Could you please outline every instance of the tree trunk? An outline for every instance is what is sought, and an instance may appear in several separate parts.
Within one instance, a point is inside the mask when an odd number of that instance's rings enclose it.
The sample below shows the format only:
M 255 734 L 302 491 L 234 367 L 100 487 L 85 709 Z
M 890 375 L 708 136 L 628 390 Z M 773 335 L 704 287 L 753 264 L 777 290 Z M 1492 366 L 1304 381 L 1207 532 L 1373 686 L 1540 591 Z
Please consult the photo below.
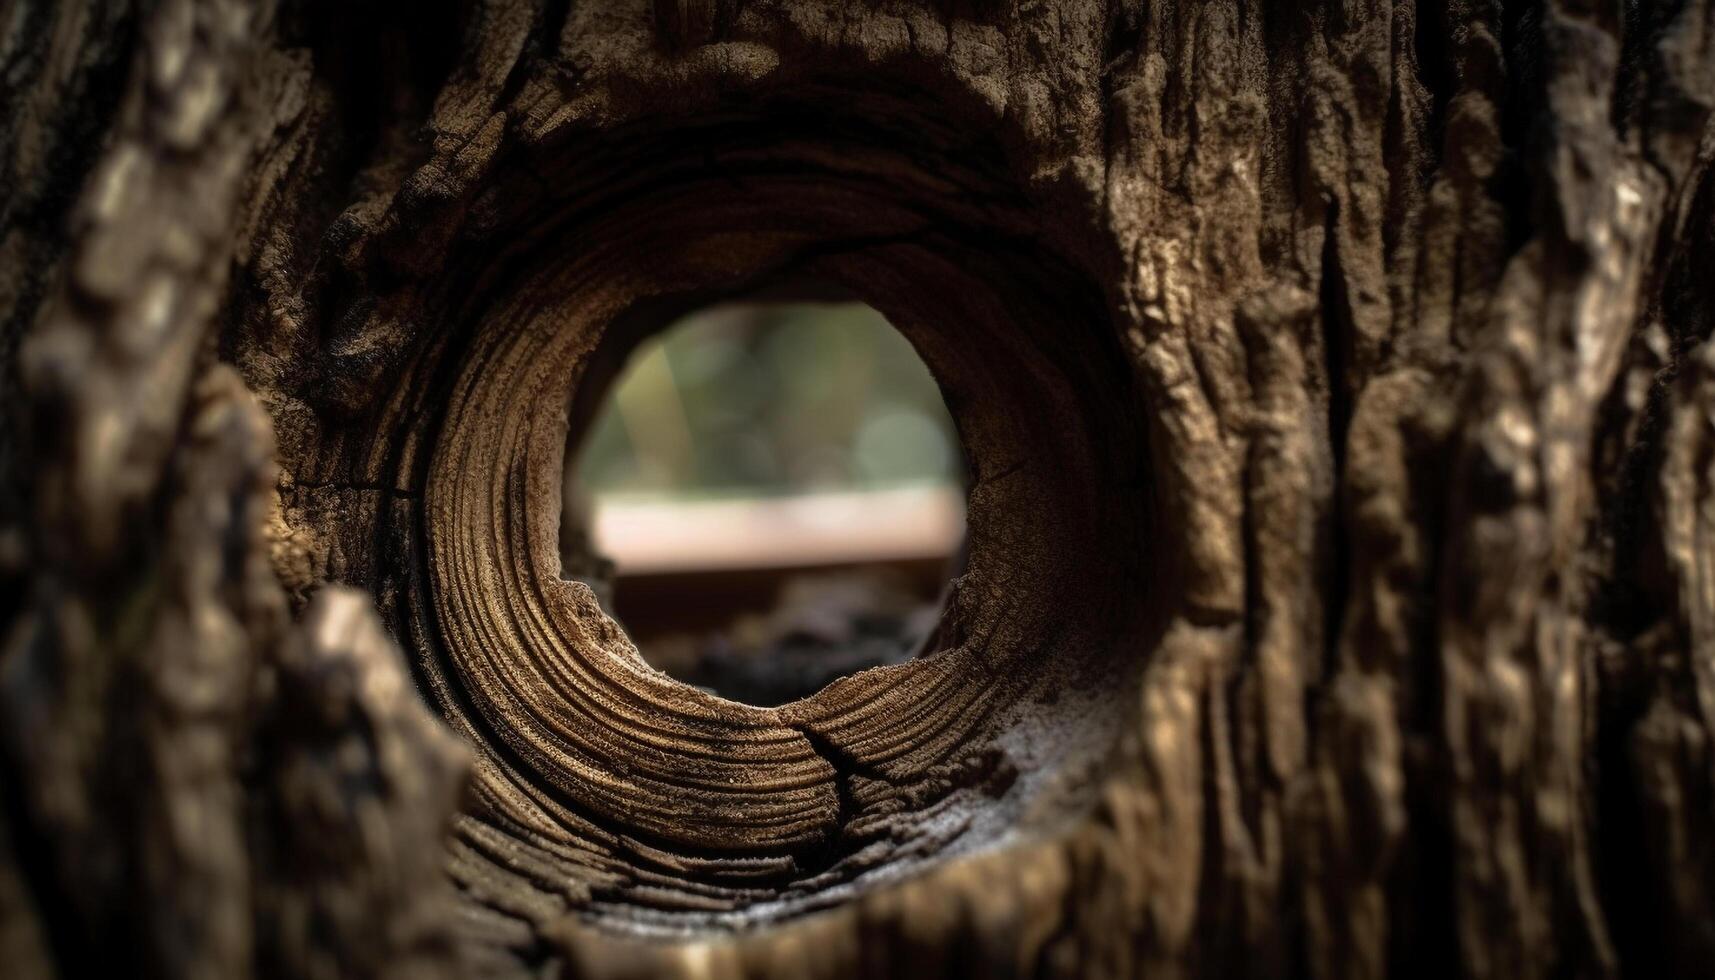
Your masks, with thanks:
M 1003 0 L 481 0 L 373 5 L 19 0 L 0 5 L 0 312 L 0 502 L 0 971 L 12 976 L 1012 976 L 1700 976 L 1715 962 L 1715 187 L 1715 3 Z M 571 406 L 610 376 L 614 349 L 694 302 L 803 282 L 830 283 L 871 303 L 912 340 L 941 383 L 970 463 L 969 555 L 928 654 L 773 709 L 729 702 L 650 670 L 586 586 L 560 576 L 560 481 Z

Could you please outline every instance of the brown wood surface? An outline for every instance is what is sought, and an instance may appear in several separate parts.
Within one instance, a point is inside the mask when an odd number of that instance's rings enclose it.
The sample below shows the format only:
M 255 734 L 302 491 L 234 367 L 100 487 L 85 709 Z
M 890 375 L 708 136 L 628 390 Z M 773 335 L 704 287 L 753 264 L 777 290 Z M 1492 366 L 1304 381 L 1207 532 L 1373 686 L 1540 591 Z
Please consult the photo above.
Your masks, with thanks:
M 1715 968 L 1715 452 L 1715 6 L 1706 1 L 1241 0 L 471 0 L 417 3 L 0 0 L 0 975 L 26 977 L 684 976 L 1702 977 Z M 561 478 L 569 419 L 605 376 L 603 337 L 634 337 L 691 304 L 808 284 L 870 302 L 912 340 L 942 387 L 969 459 L 968 557 L 926 654 L 774 708 L 736 704 L 653 671 L 585 586 L 561 576 Z

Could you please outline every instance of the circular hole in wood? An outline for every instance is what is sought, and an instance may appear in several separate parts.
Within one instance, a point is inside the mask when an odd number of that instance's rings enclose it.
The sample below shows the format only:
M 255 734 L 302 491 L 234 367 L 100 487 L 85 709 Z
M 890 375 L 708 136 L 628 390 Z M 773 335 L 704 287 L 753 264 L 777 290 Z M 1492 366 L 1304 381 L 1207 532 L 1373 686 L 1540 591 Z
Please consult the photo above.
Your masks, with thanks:
M 908 341 L 876 309 L 855 301 L 786 302 L 764 299 L 723 302 L 691 311 L 631 348 L 589 419 L 574 418 L 568 447 L 561 531 L 562 575 L 589 585 L 625 628 L 647 662 L 680 680 L 734 701 L 770 707 L 809 696 L 839 677 L 911 659 L 932 632 L 964 538 L 964 465 L 955 427 L 931 373 Z
M 605 179 L 589 185 L 614 207 L 567 206 L 460 295 L 470 321 L 443 332 L 422 363 L 397 461 L 414 494 L 389 513 L 390 527 L 416 547 L 400 565 L 416 575 L 397 595 L 424 689 L 481 760 L 452 873 L 488 912 L 554 906 L 617 930 L 744 929 L 830 906 L 939 862 L 1051 830 L 1091 806 L 1120 721 L 1134 707 L 1141 652 L 1153 648 L 1149 597 L 1166 570 L 1146 560 L 1161 523 L 1148 477 L 1148 427 L 1113 422 L 1142 416 L 1137 388 L 1107 322 L 1106 298 L 1067 256 L 1045 246 L 1006 198 L 987 197 L 978 211 L 943 209 L 966 200 L 905 183 L 878 190 L 875 173 L 916 173 L 913 162 L 842 154 L 853 173 L 832 175 L 822 150 L 786 171 L 774 142 L 751 180 L 731 180 L 749 149 L 707 181 L 706 168 L 623 195 Z M 720 696 L 654 668 L 564 554 L 567 447 L 578 448 L 633 349 L 690 311 L 735 299 L 823 302 L 858 297 L 907 337 L 937 381 L 968 469 L 964 557 L 922 656 L 841 677 L 800 698 L 769 706 Z

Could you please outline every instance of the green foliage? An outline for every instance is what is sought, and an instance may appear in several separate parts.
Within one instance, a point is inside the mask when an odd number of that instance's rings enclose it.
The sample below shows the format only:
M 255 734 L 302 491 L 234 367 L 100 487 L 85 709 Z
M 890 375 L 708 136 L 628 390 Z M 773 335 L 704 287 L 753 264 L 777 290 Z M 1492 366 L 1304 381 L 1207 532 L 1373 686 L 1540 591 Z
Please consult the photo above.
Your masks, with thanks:
M 889 487 L 915 483 L 956 481 L 962 465 L 957 437 L 935 382 L 910 344 L 876 310 L 858 303 L 829 304 L 733 304 L 703 309 L 677 322 L 636 350 L 607 398 L 577 461 L 576 480 L 589 495 L 661 496 L 768 495 Z

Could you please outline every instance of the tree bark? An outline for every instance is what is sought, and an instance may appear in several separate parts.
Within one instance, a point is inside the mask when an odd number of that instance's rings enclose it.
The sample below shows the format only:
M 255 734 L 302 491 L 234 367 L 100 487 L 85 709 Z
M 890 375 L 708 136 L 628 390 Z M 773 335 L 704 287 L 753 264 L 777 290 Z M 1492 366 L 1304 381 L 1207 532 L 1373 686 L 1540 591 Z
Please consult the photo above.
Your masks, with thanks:
M 1323 2 L 520 0 L 381 4 L 19 1 L 0 5 L 0 370 L 0 964 L 9 976 L 343 976 L 1703 976 L 1715 961 L 1715 343 L 1715 5 L 1703 1 Z M 876 306 L 911 339 L 942 385 L 970 465 L 969 555 L 928 653 L 774 709 L 731 703 L 651 670 L 588 588 L 559 574 L 566 427 L 629 343 L 699 302 L 800 283 L 831 284 Z

